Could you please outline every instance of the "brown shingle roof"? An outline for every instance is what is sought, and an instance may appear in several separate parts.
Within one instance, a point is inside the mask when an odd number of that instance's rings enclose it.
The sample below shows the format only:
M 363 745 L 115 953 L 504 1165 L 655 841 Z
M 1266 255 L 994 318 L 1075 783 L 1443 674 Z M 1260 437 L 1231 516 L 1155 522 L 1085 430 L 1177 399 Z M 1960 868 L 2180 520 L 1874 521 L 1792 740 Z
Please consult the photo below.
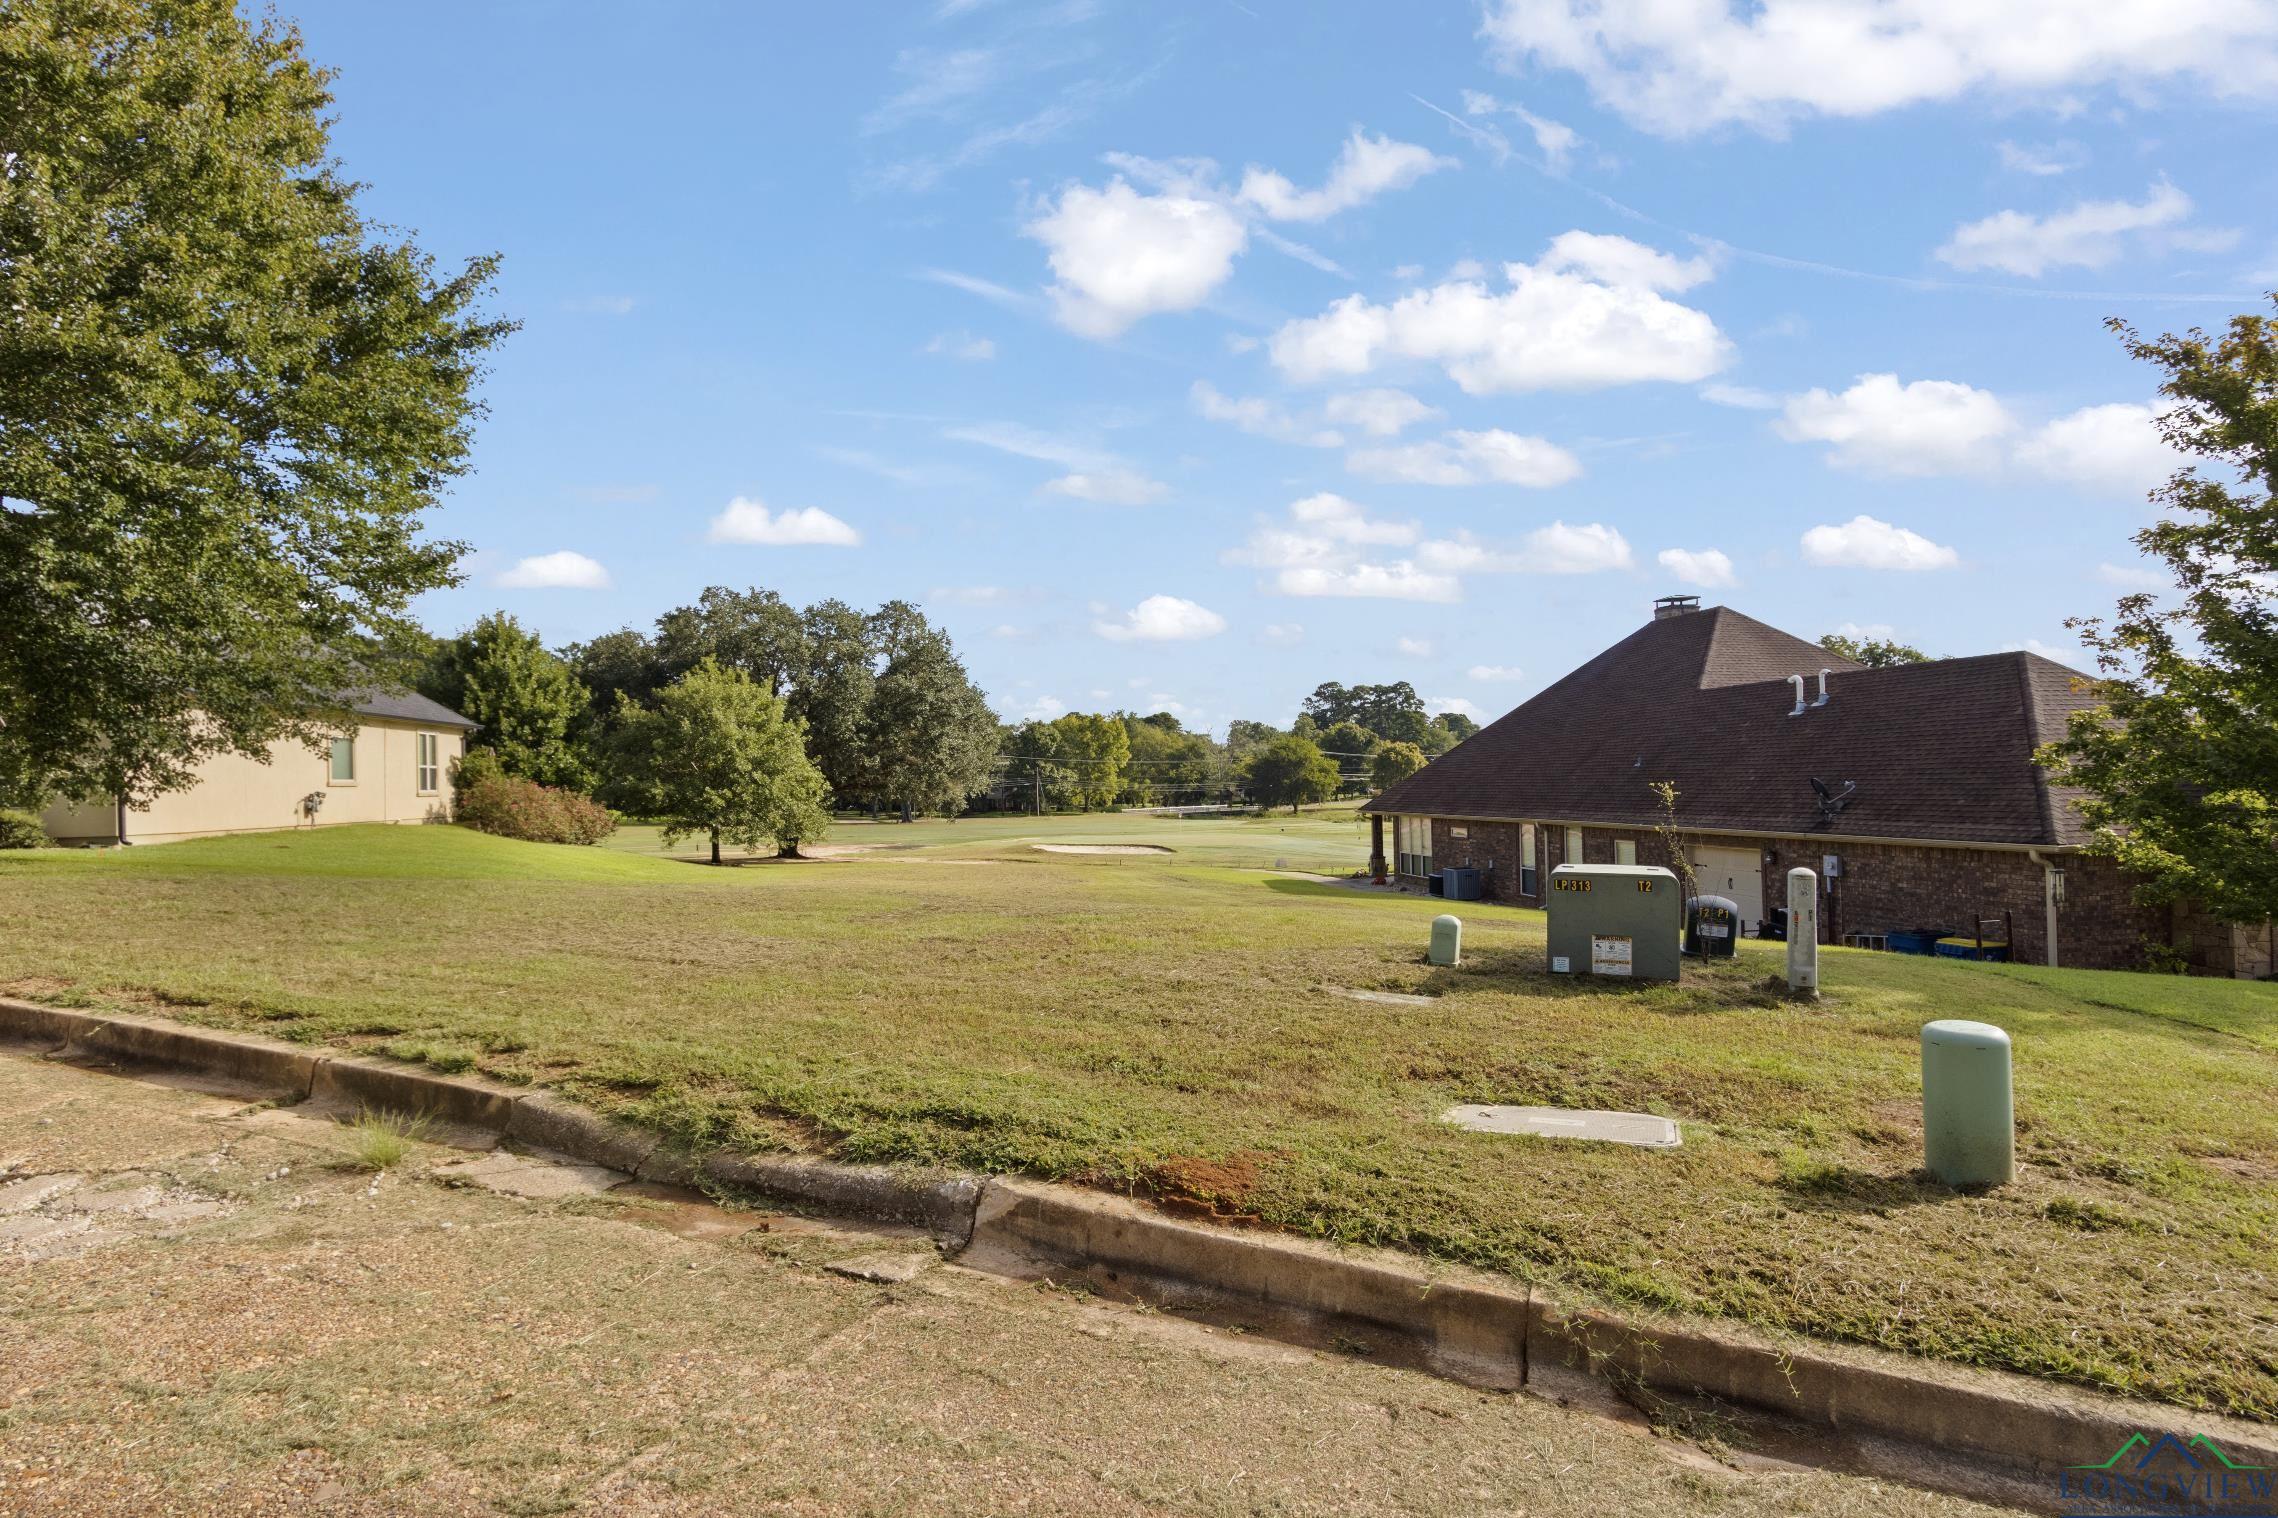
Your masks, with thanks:
M 1667 779 L 1679 787 L 1679 825 L 1692 829 L 2065 846 L 2085 841 L 2077 816 L 2030 758 L 2036 745 L 2060 735 L 2067 712 L 2094 702 L 2083 677 L 2047 659 L 2021 651 L 1869 670 L 1724 607 L 1649 623 L 1368 804 L 1372 812 L 1645 826 L 1658 815 L 1650 784 Z M 1829 704 L 1790 718 L 1793 673 L 1815 679 L 1820 668 L 1832 669 Z M 1857 787 L 1839 818 L 1824 819 L 1810 781 Z

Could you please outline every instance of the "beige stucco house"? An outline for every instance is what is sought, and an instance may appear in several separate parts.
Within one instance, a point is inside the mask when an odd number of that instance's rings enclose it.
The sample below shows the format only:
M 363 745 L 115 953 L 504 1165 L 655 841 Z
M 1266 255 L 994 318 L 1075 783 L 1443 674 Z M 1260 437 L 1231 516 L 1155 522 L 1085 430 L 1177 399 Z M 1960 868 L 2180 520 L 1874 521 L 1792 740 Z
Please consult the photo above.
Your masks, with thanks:
M 266 763 L 234 752 L 215 755 L 200 765 L 193 785 L 134 805 L 111 799 L 55 803 L 43 813 L 42 824 L 59 843 L 74 844 L 150 843 L 230 833 L 358 823 L 442 821 L 449 817 L 450 770 L 477 724 L 425 697 L 406 692 L 363 695 L 350 704 L 359 722 L 353 732 L 333 740 L 327 752 L 315 753 L 299 742 L 283 739 L 271 746 Z

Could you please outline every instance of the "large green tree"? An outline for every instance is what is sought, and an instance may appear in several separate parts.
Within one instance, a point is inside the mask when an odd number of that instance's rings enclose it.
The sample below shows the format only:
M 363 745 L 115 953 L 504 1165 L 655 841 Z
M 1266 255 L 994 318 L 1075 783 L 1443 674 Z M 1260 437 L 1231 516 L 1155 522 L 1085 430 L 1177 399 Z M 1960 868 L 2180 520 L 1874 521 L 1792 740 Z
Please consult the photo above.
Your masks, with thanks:
M 860 794 L 866 763 L 864 726 L 877 683 L 877 653 L 868 619 L 847 603 L 833 599 L 814 604 L 802 613 L 801 663 L 794 673 L 788 707 L 807 727 L 809 753 L 835 793 L 846 797 Z
M 1271 740 L 1252 752 L 1244 762 L 1242 775 L 1251 796 L 1263 807 L 1288 805 L 1293 813 L 1303 804 L 1327 800 L 1336 793 L 1341 775 L 1335 763 L 1323 755 L 1317 746 L 1303 737 L 1288 735 Z
M 2134 541 L 2175 578 L 2171 597 L 2138 592 L 2121 598 L 2112 617 L 2073 620 L 2104 673 L 2100 707 L 2074 715 L 2066 737 L 2043 751 L 2062 779 L 2086 791 L 2079 808 L 2093 831 L 2092 850 L 2145 877 L 2139 893 L 2152 902 L 2194 898 L 2224 918 L 2253 922 L 2278 916 L 2278 320 L 2249 314 L 2235 317 L 2219 337 L 2198 330 L 2147 340 L 2121 322 L 2110 323 L 2134 356 L 2166 371 L 2162 392 L 2176 404 L 2159 421 L 2168 444 L 2212 467 L 2185 466 L 2152 495 L 2163 511 Z
M 892 644 L 898 651 L 878 674 L 863 723 L 864 792 L 898 805 L 905 821 L 918 812 L 953 812 L 988 785 L 995 762 L 1000 727 L 983 694 L 973 685 L 945 637 L 931 632 L 925 636 L 896 635 Z
M 1418 772 L 1427 762 L 1425 753 L 1413 744 L 1396 743 L 1385 745 L 1374 754 L 1371 764 L 1371 778 L 1376 789 L 1382 791 Z
M 723 841 L 754 849 L 771 842 L 786 856 L 795 856 L 800 844 L 822 837 L 830 818 L 823 806 L 824 780 L 806 756 L 802 729 L 785 715 L 782 701 L 740 669 L 726 667 L 707 657 L 658 694 L 653 706 L 639 707 L 626 697 L 614 741 L 619 772 L 645 812 L 663 821 L 667 844 L 697 833 L 709 837 L 712 863 L 720 863 Z
M 474 742 L 492 750 L 506 773 L 546 785 L 588 790 L 594 779 L 578 740 L 578 724 L 586 709 L 587 693 L 574 671 L 506 612 L 486 616 L 457 637 L 438 643 L 413 683 L 419 691 L 481 724 Z
M 675 679 L 708 657 L 726 667 L 740 670 L 774 694 L 784 695 L 796 671 L 803 665 L 805 635 L 799 613 L 774 591 L 755 587 L 742 591 L 716 586 L 705 589 L 694 606 L 675 608 L 658 619 L 653 646 L 662 682 Z
M 199 760 L 224 749 L 260 755 L 280 737 L 316 743 L 347 719 L 339 693 L 398 677 L 413 596 L 454 582 L 461 544 L 422 538 L 422 515 L 466 464 L 482 355 L 511 328 L 476 311 L 495 266 L 483 257 L 446 276 L 410 240 L 366 222 L 330 154 L 328 73 L 309 64 L 292 27 L 243 17 L 231 0 L 8 0 L 0 9 L 0 769 L 23 791 L 146 795 L 187 784 Z
M 1323 683 L 1304 701 L 1300 714 L 1311 718 L 1325 731 L 1347 722 L 1359 725 L 1384 741 L 1407 742 L 1424 746 L 1429 741 L 1429 724 L 1422 700 L 1407 681 L 1386 684 L 1346 686 L 1336 682 Z
M 1199 801 L 1212 789 L 1219 758 L 1218 750 L 1205 733 L 1185 731 L 1175 714 L 1157 713 L 1143 717 L 1125 713 L 1121 718 L 1128 744 L 1129 765 L 1120 799 L 1141 805 Z

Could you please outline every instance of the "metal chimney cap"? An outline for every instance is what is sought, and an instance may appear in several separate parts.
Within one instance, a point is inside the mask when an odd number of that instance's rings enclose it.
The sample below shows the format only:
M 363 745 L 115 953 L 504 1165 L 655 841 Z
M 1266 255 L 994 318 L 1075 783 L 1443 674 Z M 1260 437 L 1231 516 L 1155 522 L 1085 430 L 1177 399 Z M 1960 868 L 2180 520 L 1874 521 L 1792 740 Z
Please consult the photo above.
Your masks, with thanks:
M 1701 598 L 1696 595 L 1669 595 L 1655 599 L 1653 619 L 1657 621 L 1698 612 Z

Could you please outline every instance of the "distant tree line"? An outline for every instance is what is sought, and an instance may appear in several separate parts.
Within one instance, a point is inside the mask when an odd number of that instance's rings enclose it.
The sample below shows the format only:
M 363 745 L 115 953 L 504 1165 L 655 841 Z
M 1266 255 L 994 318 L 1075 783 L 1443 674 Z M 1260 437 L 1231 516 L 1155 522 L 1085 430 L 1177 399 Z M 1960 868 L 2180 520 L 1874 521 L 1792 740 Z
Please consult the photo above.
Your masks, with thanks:
M 1185 728 L 1175 713 L 1073 713 L 1011 725 L 1002 734 L 1000 769 L 986 799 L 994 807 L 1024 810 L 1250 802 L 1262 806 L 1293 806 L 1368 793 L 1396 783 L 1477 730 L 1478 724 L 1460 713 L 1429 714 L 1409 683 L 1347 686 L 1330 681 L 1316 688 L 1287 729 L 1247 718 L 1231 721 L 1225 740 Z
M 833 804 L 901 815 L 958 810 L 988 784 L 998 750 L 999 724 L 943 633 L 907 602 L 893 601 L 867 613 L 832 599 L 798 610 L 770 590 L 715 587 L 657 619 L 653 634 L 627 628 L 554 651 L 503 611 L 485 617 L 457 637 L 429 640 L 415 668 L 414 688 L 479 723 L 472 742 L 492 754 L 508 777 L 595 794 L 614 808 L 660 819 L 673 836 L 696 834 L 753 848 L 769 842 L 787 854 L 820 835 Z

